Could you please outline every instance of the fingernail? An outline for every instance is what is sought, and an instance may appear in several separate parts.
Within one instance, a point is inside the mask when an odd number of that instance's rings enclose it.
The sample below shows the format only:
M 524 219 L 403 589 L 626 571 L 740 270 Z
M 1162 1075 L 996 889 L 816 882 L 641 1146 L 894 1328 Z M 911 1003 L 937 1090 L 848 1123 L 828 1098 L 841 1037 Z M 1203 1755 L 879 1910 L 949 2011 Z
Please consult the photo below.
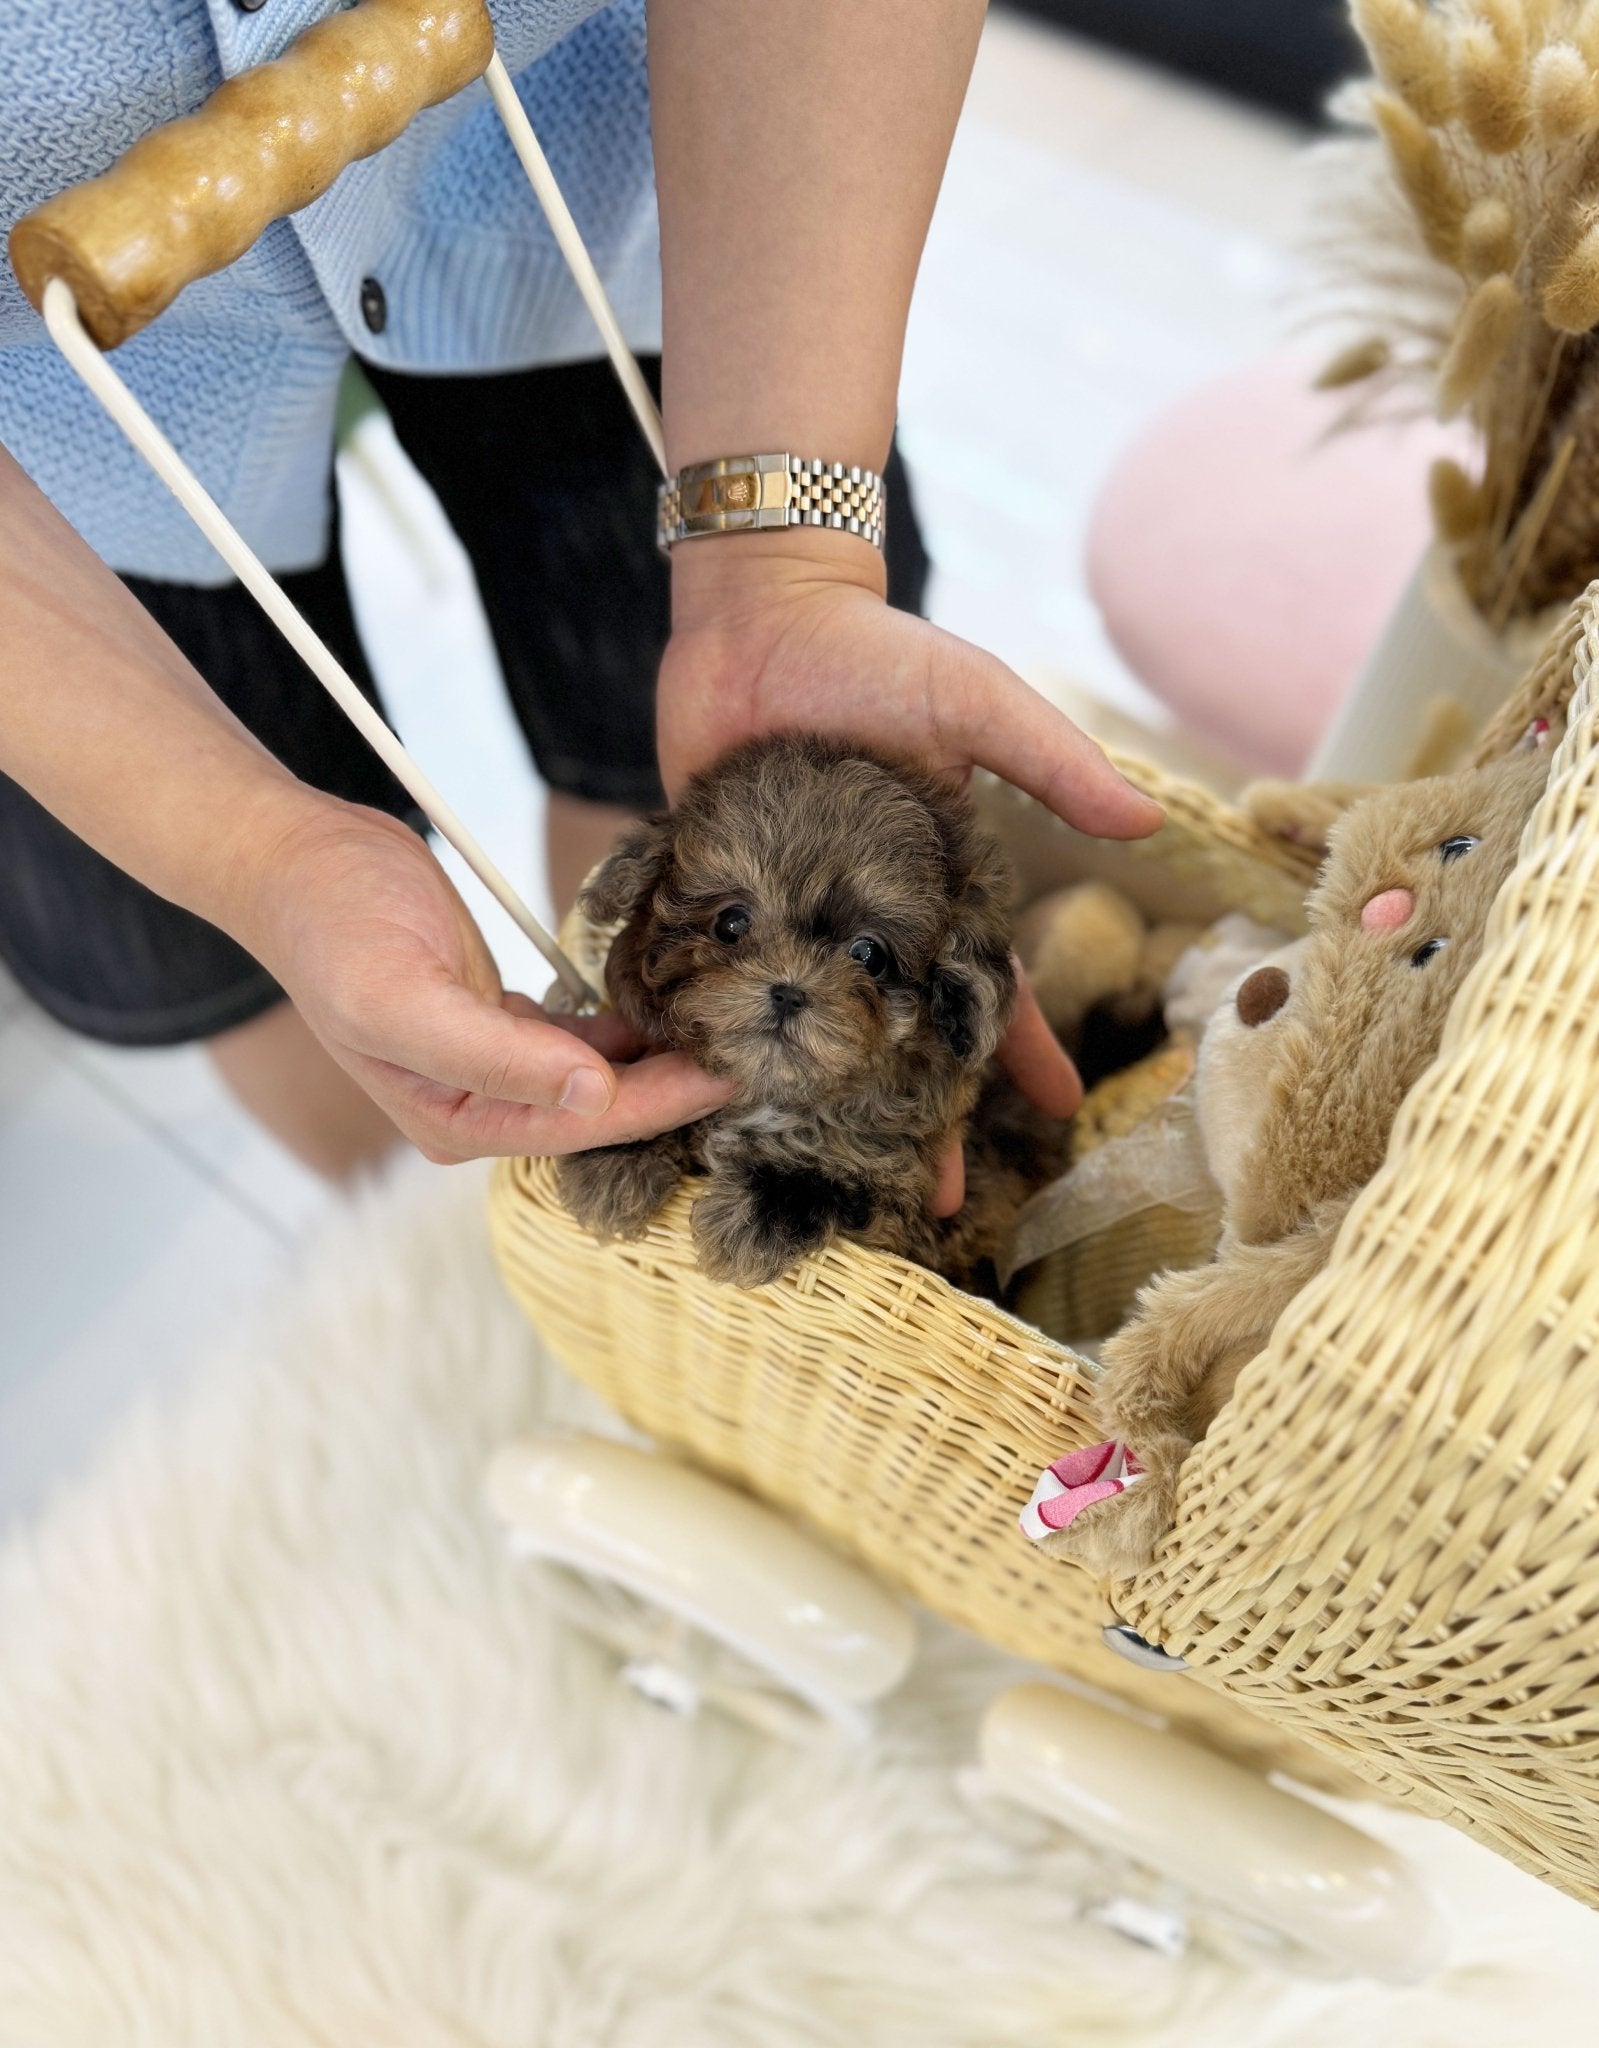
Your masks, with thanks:
M 581 1116 L 592 1117 L 603 1114 L 610 1106 L 611 1092 L 604 1075 L 593 1066 L 581 1065 L 571 1071 L 559 1098 L 558 1107 Z

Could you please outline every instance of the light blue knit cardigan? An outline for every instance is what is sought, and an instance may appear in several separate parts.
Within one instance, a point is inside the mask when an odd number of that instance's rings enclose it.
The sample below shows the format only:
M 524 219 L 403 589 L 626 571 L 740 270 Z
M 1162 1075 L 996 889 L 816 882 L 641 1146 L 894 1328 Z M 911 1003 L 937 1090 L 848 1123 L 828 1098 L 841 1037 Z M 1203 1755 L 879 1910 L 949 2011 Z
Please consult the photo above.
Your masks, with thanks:
M 312 565 L 324 555 L 335 386 L 352 347 L 393 369 L 449 371 L 521 367 L 602 352 L 481 84 L 422 116 L 388 151 L 348 169 L 319 202 L 269 228 L 253 251 L 227 272 L 192 285 L 159 320 L 116 353 L 116 365 L 266 563 L 280 572 Z M 339 0 L 269 0 L 250 13 L 225 0 L 0 0 L 0 228 L 64 186 L 99 172 L 152 126 L 198 106 L 224 77 L 271 57 Z M 641 0 L 490 0 L 500 48 L 636 348 L 659 345 L 659 285 Z M 116 569 L 164 580 L 211 584 L 226 578 L 224 566 L 61 361 L 8 269 L 0 267 L 0 438 L 87 541 Z M 383 334 L 369 334 L 359 310 L 363 279 L 379 280 L 388 306 Z

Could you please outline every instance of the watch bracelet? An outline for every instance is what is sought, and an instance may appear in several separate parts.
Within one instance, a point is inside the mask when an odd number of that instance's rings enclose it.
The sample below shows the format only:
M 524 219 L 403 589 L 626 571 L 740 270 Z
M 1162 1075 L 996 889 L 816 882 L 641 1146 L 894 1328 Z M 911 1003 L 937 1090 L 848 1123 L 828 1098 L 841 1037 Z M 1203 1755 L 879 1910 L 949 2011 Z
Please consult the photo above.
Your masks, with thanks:
M 664 553 L 681 540 L 731 532 L 769 530 L 799 526 L 850 533 L 883 550 L 887 508 L 882 477 L 867 467 L 783 454 L 725 458 L 688 466 L 658 488 L 657 541 Z

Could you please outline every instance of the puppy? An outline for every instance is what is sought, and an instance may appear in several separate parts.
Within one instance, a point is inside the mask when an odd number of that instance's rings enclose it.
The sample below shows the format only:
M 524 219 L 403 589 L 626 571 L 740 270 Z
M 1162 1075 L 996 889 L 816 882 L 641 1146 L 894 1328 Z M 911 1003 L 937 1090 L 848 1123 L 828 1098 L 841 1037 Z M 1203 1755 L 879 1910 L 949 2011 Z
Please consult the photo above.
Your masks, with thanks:
M 1034 1113 L 1006 1082 L 984 1076 L 1017 993 L 1009 945 L 1008 868 L 964 797 L 931 775 L 854 745 L 804 735 L 749 741 L 693 781 L 676 809 L 625 836 L 585 889 L 581 908 L 597 925 L 620 923 L 605 975 L 613 1007 L 647 1039 L 677 1047 L 736 1089 L 729 1105 L 701 1122 L 642 1143 L 575 1154 L 560 1162 L 560 1187 L 571 1212 L 600 1238 L 640 1236 L 685 1173 L 708 1177 L 691 1221 L 700 1265 L 715 1278 L 749 1288 L 768 1282 L 837 1233 L 929 1265 L 961 1285 L 993 1291 L 992 1254 L 1021 1199 L 1062 1167 L 1063 1127 Z M 967 1155 L 967 1201 L 953 1218 L 929 1213 L 944 1151 L 964 1130 L 982 1095 L 983 1115 Z

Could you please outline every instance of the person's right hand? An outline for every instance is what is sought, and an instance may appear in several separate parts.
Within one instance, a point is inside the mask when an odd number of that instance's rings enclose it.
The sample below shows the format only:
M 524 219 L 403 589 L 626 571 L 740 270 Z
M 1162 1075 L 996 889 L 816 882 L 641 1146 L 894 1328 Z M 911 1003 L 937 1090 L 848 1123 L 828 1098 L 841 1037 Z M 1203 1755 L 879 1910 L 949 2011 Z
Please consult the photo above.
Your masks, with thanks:
M 280 982 L 322 1044 L 429 1160 L 448 1164 L 486 1155 L 559 1154 L 635 1140 L 696 1119 L 722 1104 L 730 1090 L 677 1052 L 665 1052 L 625 1064 L 611 1063 L 641 1049 L 614 1016 L 583 1020 L 548 1016 L 526 996 L 505 993 L 491 955 L 463 902 L 423 842 L 405 826 L 376 811 L 329 801 L 252 863 L 231 930 Z

